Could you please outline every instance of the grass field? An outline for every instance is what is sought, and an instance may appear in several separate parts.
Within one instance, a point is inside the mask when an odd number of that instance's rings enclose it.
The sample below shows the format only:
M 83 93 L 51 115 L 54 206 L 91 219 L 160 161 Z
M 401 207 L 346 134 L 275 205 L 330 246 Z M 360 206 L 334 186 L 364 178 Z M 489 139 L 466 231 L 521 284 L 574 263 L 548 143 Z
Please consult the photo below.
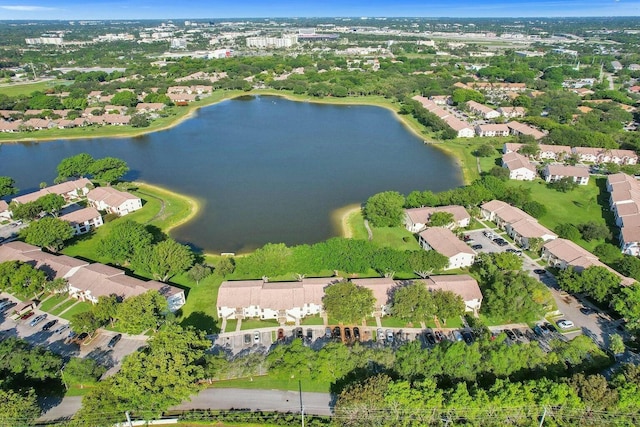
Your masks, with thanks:
M 44 301 L 42 303 L 39 309 L 43 311 L 47 312 L 52 308 L 58 304 L 68 299 L 68 295 L 56 295 L 48 298 Z
M 72 307 L 67 311 L 59 316 L 70 321 L 74 315 L 80 313 L 87 312 L 85 311 L 90 311 L 92 307 L 92 304 L 88 302 L 78 302 L 77 304 Z
M 525 182 L 508 181 L 509 184 L 531 192 L 532 199 L 544 204 L 547 209 L 547 213 L 538 219 L 541 224 L 553 231 L 559 224 L 568 223 L 577 225 L 591 221 L 602 224 L 611 225 L 613 221 L 613 217 L 606 204 L 608 194 L 604 190 L 605 178 L 590 179 L 588 186 L 579 186 L 574 190 L 565 193 L 549 188 L 545 182 L 540 180 Z M 588 242 L 581 240 L 576 243 L 590 251 L 604 241 L 598 240 Z
M 78 301 L 74 299 L 69 299 L 69 300 L 65 302 L 58 307 L 54 310 L 51 310 L 50 313 L 54 315 L 59 315 L 63 311 L 68 308 L 70 307 Z
M 54 87 L 61 84 L 69 84 L 73 82 L 65 80 L 52 80 L 50 81 L 46 81 L 34 83 L 19 84 L 5 85 L 0 86 L 0 94 L 2 94 L 13 97 L 20 95 L 28 95 L 36 91 L 41 91 L 41 92 Z
M 246 319 L 242 321 L 241 330 L 248 330 L 264 328 L 269 327 L 276 327 L 280 325 L 276 320 L 272 319 L 265 320 L 253 319 Z

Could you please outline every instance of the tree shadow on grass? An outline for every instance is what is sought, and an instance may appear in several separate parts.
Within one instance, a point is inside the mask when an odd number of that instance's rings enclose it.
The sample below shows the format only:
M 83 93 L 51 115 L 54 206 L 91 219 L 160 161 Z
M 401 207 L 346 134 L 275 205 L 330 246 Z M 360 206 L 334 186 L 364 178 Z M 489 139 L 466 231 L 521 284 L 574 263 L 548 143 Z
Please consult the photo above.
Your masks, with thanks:
M 209 334 L 219 333 L 220 329 L 216 319 L 209 315 L 203 312 L 199 311 L 192 313 L 181 321 L 180 324 L 183 327 L 192 326 L 198 330 L 202 330 Z

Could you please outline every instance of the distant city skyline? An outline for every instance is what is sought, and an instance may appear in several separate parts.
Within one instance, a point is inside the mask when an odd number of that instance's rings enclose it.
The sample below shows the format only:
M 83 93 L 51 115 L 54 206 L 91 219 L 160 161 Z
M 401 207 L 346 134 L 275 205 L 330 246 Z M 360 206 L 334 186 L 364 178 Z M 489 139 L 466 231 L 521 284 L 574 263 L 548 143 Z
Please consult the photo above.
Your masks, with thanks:
M 452 0 L 448 1 L 436 0 L 325 0 L 309 2 L 305 1 L 281 0 L 270 1 L 244 0 L 218 2 L 207 0 L 190 0 L 183 2 L 161 0 L 0 0 L 0 20 L 30 20 L 53 19 L 70 20 L 143 19 L 205 19 L 282 17 L 286 18 L 299 17 L 456 17 L 460 18 L 509 17 L 586 17 L 609 16 L 640 16 L 640 0 Z

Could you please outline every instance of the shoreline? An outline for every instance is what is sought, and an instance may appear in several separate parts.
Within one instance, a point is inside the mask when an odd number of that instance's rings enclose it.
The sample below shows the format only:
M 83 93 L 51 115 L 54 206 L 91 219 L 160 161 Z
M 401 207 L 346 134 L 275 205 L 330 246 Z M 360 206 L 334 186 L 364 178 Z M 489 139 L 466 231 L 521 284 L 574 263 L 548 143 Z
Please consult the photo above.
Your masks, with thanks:
M 153 191 L 162 195 L 168 195 L 174 198 L 184 201 L 189 207 L 189 211 L 187 215 L 177 221 L 171 223 L 167 226 L 160 229 L 165 233 L 169 234 L 171 230 L 187 223 L 197 217 L 201 210 L 201 203 L 195 198 L 179 193 L 170 190 L 160 186 L 141 181 L 132 181 L 131 183 L 139 186 L 143 193 L 145 187 Z M 152 222 L 157 218 L 153 217 L 148 223 Z M 160 200 L 165 203 L 166 198 Z
M 352 215 L 352 214 L 361 210 L 361 204 L 350 204 L 343 207 L 339 208 L 335 210 L 331 213 L 332 223 L 334 224 L 334 228 L 337 228 L 339 232 L 339 237 L 352 238 L 354 234 L 353 230 L 349 224 L 349 219 Z

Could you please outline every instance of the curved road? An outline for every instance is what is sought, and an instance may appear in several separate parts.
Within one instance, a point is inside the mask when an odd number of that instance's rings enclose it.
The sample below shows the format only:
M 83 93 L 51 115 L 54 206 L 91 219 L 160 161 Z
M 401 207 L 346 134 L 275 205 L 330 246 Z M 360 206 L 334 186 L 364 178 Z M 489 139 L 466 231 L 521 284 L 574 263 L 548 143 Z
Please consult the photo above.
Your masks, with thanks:
M 174 410 L 209 409 L 219 410 L 232 409 L 244 409 L 300 413 L 300 393 L 295 391 L 234 389 L 206 389 L 196 395 L 192 396 L 190 400 L 170 409 Z M 54 406 L 47 410 L 37 421 L 47 422 L 70 418 L 80 409 L 82 397 L 67 397 L 58 402 L 50 404 L 45 403 L 44 406 Z M 305 413 L 317 415 L 331 415 L 331 395 L 327 393 L 320 393 L 302 392 L 302 401 Z

